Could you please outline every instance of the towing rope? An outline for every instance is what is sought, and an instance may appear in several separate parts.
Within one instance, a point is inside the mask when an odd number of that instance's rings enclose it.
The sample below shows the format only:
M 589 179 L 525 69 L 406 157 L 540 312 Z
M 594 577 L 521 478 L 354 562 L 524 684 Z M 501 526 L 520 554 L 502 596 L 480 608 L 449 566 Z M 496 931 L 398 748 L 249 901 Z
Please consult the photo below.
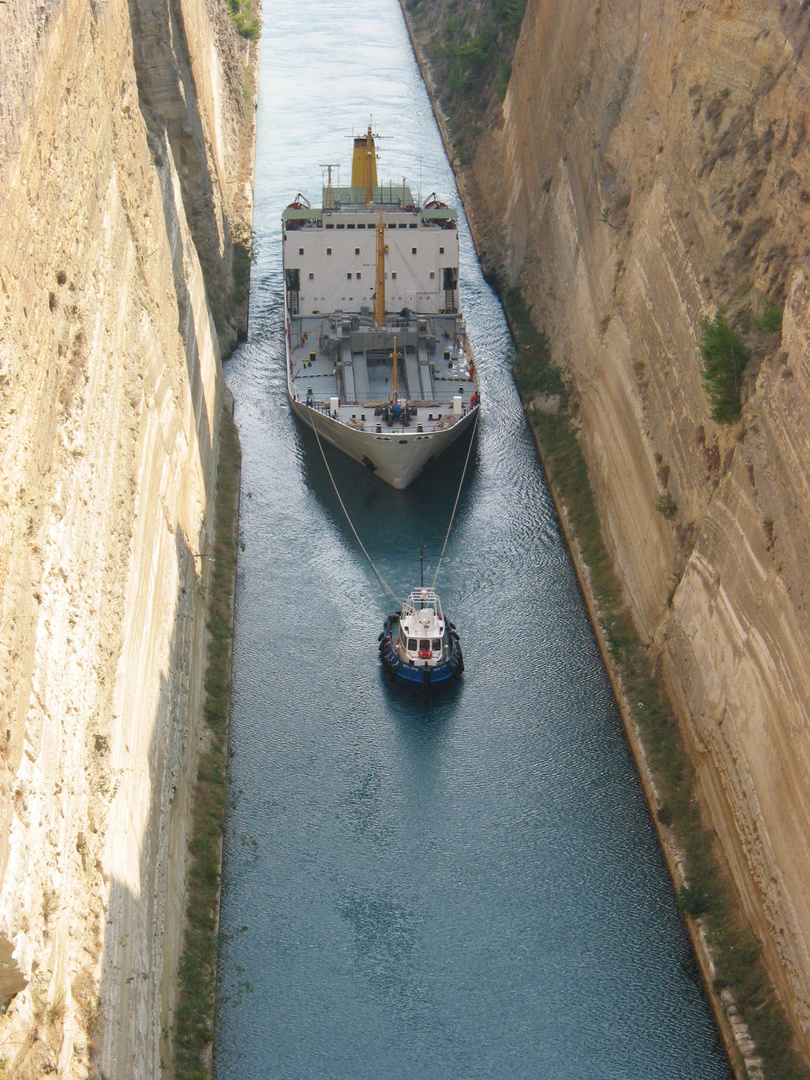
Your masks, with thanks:
M 328 462 L 317 430 L 313 422 L 309 423 L 316 437 L 321 454 L 337 498 L 359 546 L 384 589 L 386 590 L 401 608 L 402 603 L 390 587 L 371 558 L 361 540 L 346 508 L 338 489 Z
M 372 559 L 362 542 L 343 501 L 330 467 L 317 429 L 314 422 L 310 419 L 310 426 L 314 434 L 331 482 L 336 495 L 347 521 L 359 546 L 385 591 L 401 606 L 402 602 L 392 590 Z M 442 560 L 444 556 L 455 516 L 469 461 L 480 410 L 480 405 L 476 410 L 472 433 L 468 447 L 467 453 L 450 520 L 432 584 L 434 591 Z
M 444 556 L 457 508 L 466 473 L 472 447 L 474 440 L 479 414 L 480 406 L 477 406 L 472 433 L 470 440 L 463 470 L 446 535 L 434 577 L 432 587 L 435 592 L 435 586 L 442 560 Z

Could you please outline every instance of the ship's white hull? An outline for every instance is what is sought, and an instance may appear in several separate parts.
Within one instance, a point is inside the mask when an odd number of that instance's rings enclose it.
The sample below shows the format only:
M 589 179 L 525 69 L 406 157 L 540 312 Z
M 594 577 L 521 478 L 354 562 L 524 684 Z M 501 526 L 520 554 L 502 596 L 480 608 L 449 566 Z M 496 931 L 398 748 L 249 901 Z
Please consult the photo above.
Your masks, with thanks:
M 358 462 L 366 466 L 382 479 L 396 489 L 405 489 L 431 460 L 436 458 L 469 429 L 477 413 L 477 408 L 460 417 L 453 427 L 421 434 L 385 430 L 380 434 L 352 429 L 345 424 L 295 399 L 288 381 L 289 397 L 293 410 L 303 423 L 317 431 L 318 435 Z

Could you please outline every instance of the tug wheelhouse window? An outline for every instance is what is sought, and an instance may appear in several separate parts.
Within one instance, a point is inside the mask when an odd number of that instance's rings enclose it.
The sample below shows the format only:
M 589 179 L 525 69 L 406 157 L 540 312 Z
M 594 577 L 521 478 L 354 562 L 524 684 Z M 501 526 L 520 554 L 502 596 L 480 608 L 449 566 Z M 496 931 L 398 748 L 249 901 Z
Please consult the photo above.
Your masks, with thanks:
M 431 644 L 432 650 L 435 652 L 439 652 L 441 648 L 441 639 L 432 639 Z
M 419 647 L 420 651 L 429 651 L 431 647 L 430 641 L 426 639 L 419 639 Z
M 413 652 L 417 651 L 417 643 L 416 639 L 408 638 L 408 651 L 413 651 Z

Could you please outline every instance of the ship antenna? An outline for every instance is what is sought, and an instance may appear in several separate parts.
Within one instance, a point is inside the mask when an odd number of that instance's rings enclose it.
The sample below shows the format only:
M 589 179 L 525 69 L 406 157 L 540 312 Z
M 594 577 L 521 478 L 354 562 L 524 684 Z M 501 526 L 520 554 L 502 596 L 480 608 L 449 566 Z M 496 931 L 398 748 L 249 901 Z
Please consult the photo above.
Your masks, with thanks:
M 372 133 L 372 125 L 369 123 L 366 140 L 366 159 L 365 182 L 365 199 L 366 205 L 370 204 L 373 200 L 373 182 L 374 162 L 373 157 L 375 153 L 374 139 Z
M 323 209 L 334 209 L 335 204 L 334 199 L 334 195 L 332 181 L 332 169 L 339 169 L 339 164 L 327 163 L 320 166 L 323 169 L 328 169 L 328 179 L 323 201 Z
M 424 543 L 421 543 L 420 548 L 420 587 L 424 589 L 424 563 L 425 547 Z

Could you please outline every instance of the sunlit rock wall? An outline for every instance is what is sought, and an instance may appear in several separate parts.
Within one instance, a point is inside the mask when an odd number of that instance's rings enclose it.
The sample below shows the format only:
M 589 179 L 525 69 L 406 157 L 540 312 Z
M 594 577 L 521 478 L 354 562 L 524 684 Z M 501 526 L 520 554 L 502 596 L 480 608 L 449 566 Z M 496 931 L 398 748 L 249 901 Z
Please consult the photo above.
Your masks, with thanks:
M 218 328 L 231 344 L 225 297 L 230 287 L 230 234 L 237 200 L 249 209 L 249 186 L 232 171 L 242 119 L 244 50 L 230 29 L 225 7 L 199 0 L 9 1 L 0 6 L 0 741 L 0 952 L 8 965 L 0 989 L 12 997 L 0 1024 L 0 1059 L 14 1077 L 158 1076 L 172 1014 L 182 911 L 188 801 L 199 741 L 205 635 L 204 605 L 223 386 Z
M 529 0 L 503 110 L 478 141 L 468 188 L 487 266 L 507 283 L 521 283 L 569 384 L 608 543 L 638 628 L 659 654 L 682 719 L 709 809 L 746 910 L 764 944 L 770 967 L 806 1046 L 810 1048 L 810 663 L 810 626 L 807 603 L 810 544 L 810 370 L 808 366 L 810 161 L 806 127 L 810 87 L 810 14 L 800 2 L 706 0 L 666 3 Z M 701 378 L 700 319 L 726 306 L 733 317 L 761 312 L 767 298 L 786 302 L 783 337 L 747 332 L 756 350 L 745 377 L 743 420 L 729 429 L 712 423 Z M 678 507 L 671 522 L 656 511 L 656 497 L 667 492 Z

